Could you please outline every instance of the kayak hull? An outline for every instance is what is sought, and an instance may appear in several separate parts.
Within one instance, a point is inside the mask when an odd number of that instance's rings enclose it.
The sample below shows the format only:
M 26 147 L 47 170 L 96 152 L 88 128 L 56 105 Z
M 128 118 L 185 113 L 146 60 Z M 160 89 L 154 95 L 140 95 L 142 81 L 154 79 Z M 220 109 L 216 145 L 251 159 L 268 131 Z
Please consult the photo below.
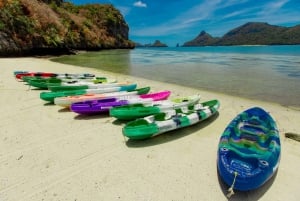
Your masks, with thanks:
M 150 105 L 142 104 L 143 103 L 137 104 L 131 104 L 123 106 L 118 106 L 113 108 L 108 112 L 110 112 L 110 116 L 114 117 L 120 120 L 133 120 L 139 118 L 145 117 L 151 115 L 157 114 L 164 111 L 168 110 L 175 109 L 186 106 L 193 105 L 199 102 L 201 96 L 197 95 L 193 95 L 195 96 L 190 96 L 178 98 L 176 98 L 169 100 L 157 102 L 152 102 L 154 103 Z
M 209 101 L 186 107 L 179 108 L 174 110 L 170 110 L 160 113 L 142 118 L 137 119 L 128 123 L 124 126 L 122 131 L 124 136 L 128 137 L 130 139 L 137 140 L 141 140 L 151 138 L 160 134 L 170 131 L 175 130 L 195 124 L 200 122 L 216 114 L 220 106 L 218 99 Z
M 272 117 L 265 111 L 261 108 L 255 107 L 247 110 L 241 113 L 230 122 L 221 136 L 218 148 L 218 154 L 217 165 L 219 173 L 223 181 L 228 185 L 233 187 L 233 189 L 244 191 L 253 190 L 258 188 L 268 181 L 275 173 L 278 167 L 280 158 L 280 151 L 281 149 L 278 129 L 276 124 Z
M 102 113 L 108 113 L 111 108 L 114 107 L 123 105 L 128 104 L 128 101 L 126 100 L 119 100 L 116 98 L 104 98 L 104 99 L 81 102 L 71 104 L 70 109 L 72 111 L 76 113 L 84 115 L 88 115 Z
M 81 102 L 76 102 L 71 104 L 70 109 L 74 112 L 78 113 L 79 114 L 95 114 L 104 112 L 108 112 L 111 109 L 118 106 L 122 106 L 134 103 L 145 103 L 149 104 L 157 101 L 164 100 L 168 98 L 170 94 L 170 91 L 162 91 L 160 92 L 147 94 L 137 95 L 128 95 L 128 93 L 123 95 L 117 95 L 119 94 L 114 95 L 112 94 L 102 98 L 100 97 L 96 100 L 97 99 Z
M 136 94 L 145 94 L 149 92 L 150 91 L 150 87 L 143 87 L 145 88 L 140 88 L 132 90 L 124 91 L 118 91 L 120 88 L 114 88 L 98 89 L 77 90 L 58 91 L 56 92 L 41 92 L 40 94 L 40 98 L 45 101 L 53 103 L 57 97 L 62 99 L 56 99 L 59 100 L 65 101 L 68 99 L 72 99 L 71 97 L 77 97 L 73 99 L 79 100 L 80 101 L 73 101 L 75 102 L 79 102 L 84 101 L 91 100 L 95 97 L 101 96 L 102 99 L 102 95 L 98 95 L 100 94 L 107 93 L 115 93 L 113 92 L 121 93 Z M 74 102 L 72 101 L 62 104 L 69 105 Z M 122 89 L 124 89 L 125 88 L 121 88 Z

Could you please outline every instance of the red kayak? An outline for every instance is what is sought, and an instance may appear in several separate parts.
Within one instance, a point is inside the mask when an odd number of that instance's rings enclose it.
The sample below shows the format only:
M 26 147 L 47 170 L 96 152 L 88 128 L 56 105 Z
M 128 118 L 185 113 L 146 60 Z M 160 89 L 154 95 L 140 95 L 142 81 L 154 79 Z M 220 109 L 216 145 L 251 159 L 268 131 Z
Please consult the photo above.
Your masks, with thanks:
M 42 77 L 55 77 L 59 74 L 54 73 L 40 72 L 21 72 L 23 73 L 19 73 L 15 75 L 16 79 L 22 79 L 23 76 L 27 76 Z
M 75 74 L 63 73 L 58 73 L 40 72 L 18 72 L 20 73 L 15 73 L 15 77 L 20 80 L 25 76 L 39 77 L 46 78 L 52 77 L 63 78 L 94 78 L 95 76 L 94 74 L 86 73 Z

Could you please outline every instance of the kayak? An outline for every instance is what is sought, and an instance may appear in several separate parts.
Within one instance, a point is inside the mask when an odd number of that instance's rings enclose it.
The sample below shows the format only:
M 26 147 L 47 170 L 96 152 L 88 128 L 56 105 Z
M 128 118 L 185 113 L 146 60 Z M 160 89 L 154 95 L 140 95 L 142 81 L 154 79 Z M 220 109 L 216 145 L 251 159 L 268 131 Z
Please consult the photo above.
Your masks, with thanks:
M 34 77 L 32 76 L 39 77 L 56 77 L 57 75 L 56 73 L 40 72 L 20 72 L 15 74 L 16 79 L 21 80 L 23 79 L 21 78 L 25 76 L 29 76 Z
M 114 107 L 109 111 L 110 115 L 111 116 L 121 120 L 132 120 L 159 113 L 172 109 L 177 109 L 181 107 L 192 105 L 198 103 L 200 99 L 200 95 L 194 95 L 192 96 L 183 97 L 179 98 L 175 98 L 170 100 L 166 100 L 153 102 L 152 101 L 150 105 L 148 104 L 141 103 L 135 104 L 130 104 L 122 106 L 118 106 Z
M 100 89 L 96 89 L 76 90 L 61 91 L 55 92 L 41 92 L 40 94 L 40 98 L 45 101 L 54 103 L 54 101 L 56 98 L 65 97 L 72 98 L 70 97 L 77 96 L 75 97 L 79 96 L 84 95 L 84 97 L 88 97 L 97 96 L 96 94 L 110 93 L 115 92 L 121 93 L 138 94 L 146 94 L 150 91 L 150 87 L 148 87 L 140 88 L 132 90 L 127 90 L 127 92 L 125 87 L 120 88 L 112 88 Z M 120 90 L 122 91 L 117 91 Z
M 49 77 L 66 78 L 87 78 L 96 77 L 94 76 L 96 75 L 87 73 L 77 74 L 60 73 L 42 72 L 25 72 L 27 71 L 21 72 L 22 71 L 18 72 L 16 71 L 14 72 L 16 79 L 22 80 L 22 77 L 26 76 L 37 77 L 45 77 L 43 78 Z
M 41 89 L 48 89 L 48 85 L 51 84 L 59 84 L 57 85 L 61 84 L 62 81 L 63 83 L 62 79 L 56 78 L 57 77 L 44 78 L 32 77 L 26 76 L 22 78 L 23 80 L 27 82 L 29 86 L 34 87 Z
M 157 101 L 164 100 L 168 98 L 170 94 L 170 91 L 160 91 L 162 92 L 151 93 L 144 95 L 135 95 L 127 96 L 129 95 L 115 97 L 111 97 L 102 99 L 86 101 L 82 102 L 72 103 L 70 107 L 71 111 L 75 112 L 79 114 L 95 114 L 100 113 L 107 112 L 112 108 L 125 105 L 138 103 L 147 104 L 152 104 Z
M 25 81 L 25 82 L 30 79 L 44 79 L 55 78 L 65 80 L 73 80 L 71 79 L 80 80 L 86 80 L 98 78 L 93 74 L 89 74 L 85 73 L 87 74 L 56 74 L 53 76 L 25 76 L 21 76 L 21 80 Z
M 277 169 L 279 164 L 281 148 L 279 134 L 275 121 L 266 111 L 258 107 L 253 107 L 237 115 L 229 124 L 221 136 L 218 147 L 218 154 L 217 165 L 220 176 L 225 183 L 230 186 L 228 197 L 232 195 L 234 189 L 242 191 L 246 191 L 256 189 L 258 188 L 268 181 L 274 174 Z
M 127 87 L 131 88 L 127 90 L 131 90 L 135 89 L 136 85 L 135 83 L 129 82 L 122 82 L 104 83 L 96 83 L 96 84 L 88 82 L 82 81 L 78 81 L 80 82 L 68 83 L 61 83 L 61 85 L 48 85 L 48 88 L 49 90 L 54 92 L 59 91 L 74 90 L 85 89 L 93 89 L 106 88 L 117 87 L 121 87 L 123 86 L 129 88 Z
M 64 83 L 77 83 L 82 82 L 82 79 L 71 79 L 71 78 L 69 79 L 53 77 L 48 78 L 30 77 L 32 78 L 23 79 L 25 82 L 25 79 L 29 86 L 35 87 L 41 89 L 48 89 L 50 85 L 51 86 L 60 86 Z M 110 79 L 103 77 L 93 77 L 95 78 L 85 79 L 84 80 L 85 82 L 90 83 L 114 83 L 117 81 L 114 79 Z M 27 77 L 22 77 L 25 78 Z
M 125 92 L 121 93 L 121 92 L 112 93 L 94 94 L 87 94 L 78 96 L 74 96 L 55 98 L 53 102 L 57 105 L 64 106 L 62 107 L 67 107 L 71 106 L 71 104 L 80 102 L 89 101 L 94 101 L 106 98 L 110 98 L 129 99 L 139 98 L 146 99 L 158 99 L 162 100 L 168 98 L 171 92 L 169 91 L 162 91 L 162 92 L 155 94 L 147 94 L 149 93 L 144 94 L 140 94 Z
M 50 74 L 55 74 L 57 78 L 58 77 L 95 77 L 95 75 L 94 74 L 86 73 L 77 73 L 79 74 L 73 73 L 74 74 L 66 73 L 52 73 Z M 39 74 L 37 75 L 42 74 L 45 72 L 34 72 L 23 70 L 15 70 L 17 71 L 13 71 L 13 75 L 16 76 L 18 74 L 28 74 L 32 75 Z M 28 75 L 20 75 L 21 77 L 26 76 Z M 49 74 L 48 72 L 47 74 Z
M 220 106 L 219 100 L 212 100 L 210 101 L 204 102 L 189 106 L 176 109 L 169 110 L 153 115 L 148 116 L 143 118 L 139 118 L 135 120 L 128 123 L 124 126 L 122 131 L 124 136 L 128 137 L 130 139 L 137 140 L 148 139 L 163 133 L 174 130 L 193 125 L 207 119 L 217 113 Z
M 13 75 L 16 76 L 18 74 L 24 73 L 28 73 L 28 71 L 20 70 L 15 70 L 17 71 L 13 71 Z

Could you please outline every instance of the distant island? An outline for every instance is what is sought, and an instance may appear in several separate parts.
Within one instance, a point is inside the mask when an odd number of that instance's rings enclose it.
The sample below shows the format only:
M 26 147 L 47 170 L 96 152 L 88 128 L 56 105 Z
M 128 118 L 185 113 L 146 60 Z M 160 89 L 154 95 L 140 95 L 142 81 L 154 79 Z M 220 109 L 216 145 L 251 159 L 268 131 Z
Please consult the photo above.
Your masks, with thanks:
M 144 44 L 144 45 L 139 43 L 135 43 L 135 47 L 169 47 L 167 45 L 163 43 L 158 40 L 156 40 L 153 44 L 149 43 L 151 44 Z
M 197 46 L 221 46 L 244 45 L 295 45 L 300 44 L 300 25 L 292 27 L 286 27 L 271 25 L 267 23 L 255 22 L 249 22 L 231 30 L 222 37 L 213 37 L 209 34 L 202 30 L 197 37 L 190 41 L 185 42 L 182 46 L 184 47 Z

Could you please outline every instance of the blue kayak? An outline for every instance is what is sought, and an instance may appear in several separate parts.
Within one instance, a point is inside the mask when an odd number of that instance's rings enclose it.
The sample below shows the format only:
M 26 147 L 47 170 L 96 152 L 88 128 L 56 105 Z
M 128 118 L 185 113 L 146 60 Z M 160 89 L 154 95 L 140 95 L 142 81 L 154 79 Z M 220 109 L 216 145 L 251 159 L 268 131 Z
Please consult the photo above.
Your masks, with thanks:
M 221 136 L 218 148 L 218 156 L 217 165 L 220 176 L 225 183 L 230 186 L 231 195 L 233 193 L 233 189 L 244 191 L 253 190 L 258 188 L 268 181 L 273 176 L 277 169 L 279 164 L 281 148 L 279 134 L 276 123 L 270 115 L 264 110 L 258 107 L 254 107 L 243 112 L 236 116 L 229 124 Z

